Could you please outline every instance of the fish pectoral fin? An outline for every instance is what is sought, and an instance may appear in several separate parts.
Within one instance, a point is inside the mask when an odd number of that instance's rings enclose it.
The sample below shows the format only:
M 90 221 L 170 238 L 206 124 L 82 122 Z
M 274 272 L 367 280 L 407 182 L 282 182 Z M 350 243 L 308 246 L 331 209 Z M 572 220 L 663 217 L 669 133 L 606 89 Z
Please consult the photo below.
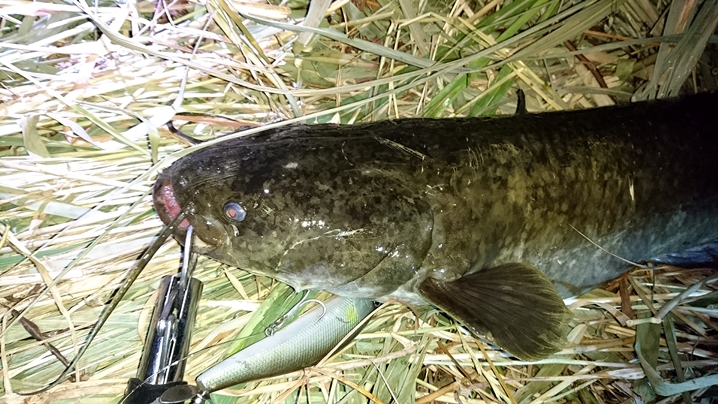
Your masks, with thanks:
M 482 334 L 490 334 L 495 342 L 504 349 L 519 358 L 526 360 L 536 360 L 545 358 L 565 347 L 571 314 L 548 278 L 535 267 L 522 263 L 509 263 L 465 276 L 455 281 L 445 282 L 430 278 L 425 279 L 419 286 L 419 292 L 427 300 L 457 319 L 474 332 Z

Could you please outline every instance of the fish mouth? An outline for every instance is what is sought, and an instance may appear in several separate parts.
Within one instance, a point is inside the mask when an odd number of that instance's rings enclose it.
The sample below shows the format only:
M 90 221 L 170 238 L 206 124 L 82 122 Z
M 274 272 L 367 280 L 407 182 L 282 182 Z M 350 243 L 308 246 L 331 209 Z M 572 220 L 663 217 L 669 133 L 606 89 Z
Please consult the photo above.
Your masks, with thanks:
M 223 245 L 228 245 L 230 241 L 222 225 L 215 220 L 195 213 L 192 207 L 182 206 L 177 199 L 172 185 L 171 168 L 158 175 L 153 188 L 153 204 L 158 215 L 165 225 L 169 224 L 183 212 L 186 216 L 174 230 L 174 238 L 183 246 L 189 225 L 194 225 L 194 235 L 193 248 L 197 253 L 210 255 Z
M 176 198 L 172 185 L 169 170 L 164 170 L 157 178 L 154 185 L 153 194 L 153 204 L 158 215 L 164 224 L 167 225 L 173 220 L 182 212 L 182 208 Z M 185 233 L 190 224 L 188 220 L 186 218 L 179 224 L 178 229 L 181 233 Z

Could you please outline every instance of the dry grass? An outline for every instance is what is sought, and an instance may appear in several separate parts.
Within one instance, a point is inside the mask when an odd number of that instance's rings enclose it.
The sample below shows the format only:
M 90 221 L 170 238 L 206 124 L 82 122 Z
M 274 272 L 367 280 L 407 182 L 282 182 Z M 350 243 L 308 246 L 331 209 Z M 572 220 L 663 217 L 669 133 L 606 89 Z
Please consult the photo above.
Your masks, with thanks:
M 682 85 L 695 86 L 706 64 L 696 64 L 718 21 L 718 5 L 707 1 L 695 19 L 693 2 L 532 0 L 500 1 L 335 1 L 327 12 L 316 4 L 319 28 L 295 26 L 307 6 L 301 2 L 270 6 L 237 1 L 173 2 L 169 14 L 155 13 L 156 4 L 141 2 L 94 4 L 0 0 L 0 111 L 0 310 L 2 317 L 0 348 L 4 401 L 14 403 L 116 403 L 139 360 L 154 291 L 162 275 L 176 272 L 180 252 L 174 241 L 165 244 L 125 297 L 81 362 L 82 377 L 38 396 L 22 397 L 15 393 L 36 389 L 52 381 L 64 367 L 44 344 L 31 338 L 11 308 L 42 330 L 45 340 L 71 359 L 110 294 L 161 226 L 148 197 L 155 173 L 189 150 L 166 135 L 163 125 L 170 119 L 186 120 L 185 132 L 210 139 L 245 126 L 276 126 L 298 121 L 347 123 L 407 116 L 451 116 L 514 112 L 514 89 L 525 89 L 530 111 L 591 107 L 634 98 L 675 95 Z M 695 284 L 710 277 L 710 271 L 668 271 L 655 275 L 639 271 L 624 279 L 625 294 L 616 287 L 594 292 L 569 304 L 575 315 L 570 347 L 546 361 L 521 363 L 457 330 L 441 313 L 423 307 L 418 318 L 405 306 L 393 305 L 379 312 L 350 347 L 318 369 L 257 382 L 216 395 L 215 403 L 333 402 L 464 403 L 495 402 L 620 402 L 662 394 L 658 402 L 693 401 L 716 381 L 716 284 Z M 187 375 L 188 379 L 227 353 L 227 348 L 270 296 L 280 296 L 285 286 L 201 259 L 197 275 L 205 284 Z M 682 376 L 705 384 L 684 389 Z

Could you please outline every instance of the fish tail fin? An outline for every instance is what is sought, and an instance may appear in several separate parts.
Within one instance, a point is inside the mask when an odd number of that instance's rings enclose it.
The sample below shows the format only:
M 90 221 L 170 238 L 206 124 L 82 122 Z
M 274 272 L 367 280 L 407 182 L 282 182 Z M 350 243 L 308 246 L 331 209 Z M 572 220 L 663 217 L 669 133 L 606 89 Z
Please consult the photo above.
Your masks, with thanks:
M 490 335 L 499 346 L 519 358 L 527 360 L 543 359 L 565 347 L 571 314 L 564 304 L 562 299 L 547 277 L 533 266 L 521 263 L 511 263 L 473 273 L 451 282 L 443 282 L 429 277 L 420 284 L 419 291 L 423 297 L 457 319 L 474 332 Z

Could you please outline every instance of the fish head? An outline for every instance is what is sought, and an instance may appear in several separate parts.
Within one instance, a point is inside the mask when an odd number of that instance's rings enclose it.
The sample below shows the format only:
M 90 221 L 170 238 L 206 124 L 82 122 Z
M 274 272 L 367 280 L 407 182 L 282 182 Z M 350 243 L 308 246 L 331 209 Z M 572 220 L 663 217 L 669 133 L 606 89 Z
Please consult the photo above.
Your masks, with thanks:
M 225 263 L 290 284 L 297 290 L 320 289 L 348 295 L 382 295 L 404 283 L 420 266 L 431 239 L 431 215 L 427 204 L 407 193 L 394 175 L 349 162 L 342 150 L 344 143 L 333 139 L 298 140 L 293 138 L 264 137 L 229 140 L 200 150 L 177 161 L 157 178 L 154 193 L 154 204 L 159 215 L 166 224 L 183 211 L 187 216 L 174 233 L 181 242 L 189 225 L 194 228 L 196 251 Z

